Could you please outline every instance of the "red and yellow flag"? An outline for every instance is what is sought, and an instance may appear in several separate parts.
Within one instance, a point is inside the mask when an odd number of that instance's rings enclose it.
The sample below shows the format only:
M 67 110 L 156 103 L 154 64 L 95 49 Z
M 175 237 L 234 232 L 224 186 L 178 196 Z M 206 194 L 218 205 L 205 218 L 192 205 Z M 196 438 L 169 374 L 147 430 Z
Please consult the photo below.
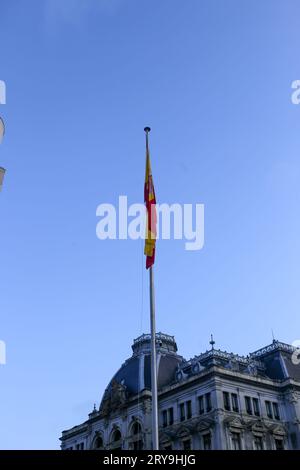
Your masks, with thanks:
M 157 222 L 156 205 L 156 201 L 154 188 L 151 167 L 149 150 L 148 143 L 148 134 L 146 137 L 146 169 L 145 178 L 144 195 L 144 199 L 146 207 L 147 214 L 146 229 L 146 234 L 144 254 L 146 255 L 146 269 L 150 268 L 154 264 L 155 258 L 156 231 Z

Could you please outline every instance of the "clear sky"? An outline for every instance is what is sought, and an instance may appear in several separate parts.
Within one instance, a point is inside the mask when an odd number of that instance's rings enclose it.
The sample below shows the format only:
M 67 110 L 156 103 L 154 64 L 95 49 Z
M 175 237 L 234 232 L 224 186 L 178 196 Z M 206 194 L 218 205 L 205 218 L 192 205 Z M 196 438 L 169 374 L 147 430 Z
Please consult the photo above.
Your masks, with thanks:
M 291 103 L 291 81 L 299 79 L 300 9 L 298 0 L 41 0 L 0 0 L 0 78 L 7 84 L 7 104 L 0 107 L 8 131 L 0 148 L 0 164 L 8 169 L 0 199 L 0 339 L 7 343 L 7 364 L 0 367 L 0 448 L 5 449 L 58 448 L 61 431 L 85 420 L 120 364 L 130 355 L 132 339 L 149 330 L 148 281 L 141 241 L 101 241 L 96 238 L 96 208 L 101 202 L 116 203 L 120 194 L 128 195 L 129 203 L 143 202 L 144 164 L 144 125 L 151 125 L 151 156 L 157 199 L 161 203 L 205 203 L 205 247 L 200 252 L 186 252 L 183 241 L 158 241 L 155 270 L 157 329 L 175 336 L 181 353 L 187 358 L 206 350 L 212 332 L 220 349 L 245 354 L 272 342 L 272 327 L 276 338 L 289 343 L 300 338 L 300 246 L 300 182 L 300 107 Z

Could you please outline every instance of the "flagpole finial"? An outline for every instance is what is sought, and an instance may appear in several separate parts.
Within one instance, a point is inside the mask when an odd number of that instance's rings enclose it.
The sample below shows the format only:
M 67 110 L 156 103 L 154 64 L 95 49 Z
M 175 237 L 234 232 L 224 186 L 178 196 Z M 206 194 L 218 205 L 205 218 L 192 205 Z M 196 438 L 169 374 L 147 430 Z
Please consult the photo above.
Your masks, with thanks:
M 151 128 L 149 127 L 145 127 L 144 130 L 147 134 L 151 131 Z

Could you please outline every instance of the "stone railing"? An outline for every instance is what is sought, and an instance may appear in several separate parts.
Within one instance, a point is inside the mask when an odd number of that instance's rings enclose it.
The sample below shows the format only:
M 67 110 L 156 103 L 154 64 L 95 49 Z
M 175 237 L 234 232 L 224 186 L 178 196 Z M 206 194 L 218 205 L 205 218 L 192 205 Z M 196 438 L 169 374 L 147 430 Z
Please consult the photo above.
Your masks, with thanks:
M 252 353 L 250 353 L 250 357 L 253 358 L 260 357 L 272 352 L 279 350 L 293 354 L 296 348 L 291 345 L 274 340 L 273 343 L 256 351 Z

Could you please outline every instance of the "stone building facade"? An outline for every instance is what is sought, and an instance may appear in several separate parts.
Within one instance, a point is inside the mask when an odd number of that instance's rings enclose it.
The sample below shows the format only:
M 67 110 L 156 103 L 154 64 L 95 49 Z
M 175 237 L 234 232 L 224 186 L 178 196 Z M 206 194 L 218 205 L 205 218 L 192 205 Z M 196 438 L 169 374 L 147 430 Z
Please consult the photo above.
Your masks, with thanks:
M 245 357 L 215 349 L 213 340 L 211 349 L 189 360 L 185 359 L 177 353 L 177 347 L 174 337 L 159 332 L 156 336 L 158 369 L 159 431 L 160 448 L 168 450 L 211 449 L 254 450 L 275 449 L 300 449 L 300 377 L 299 350 L 287 344 L 277 341 Z M 85 422 L 63 432 L 60 439 L 62 450 L 103 449 L 151 449 L 151 382 L 150 359 L 150 335 L 143 335 L 134 340 L 132 357 L 126 360 L 109 384 L 104 394 L 99 409 L 94 408 Z

